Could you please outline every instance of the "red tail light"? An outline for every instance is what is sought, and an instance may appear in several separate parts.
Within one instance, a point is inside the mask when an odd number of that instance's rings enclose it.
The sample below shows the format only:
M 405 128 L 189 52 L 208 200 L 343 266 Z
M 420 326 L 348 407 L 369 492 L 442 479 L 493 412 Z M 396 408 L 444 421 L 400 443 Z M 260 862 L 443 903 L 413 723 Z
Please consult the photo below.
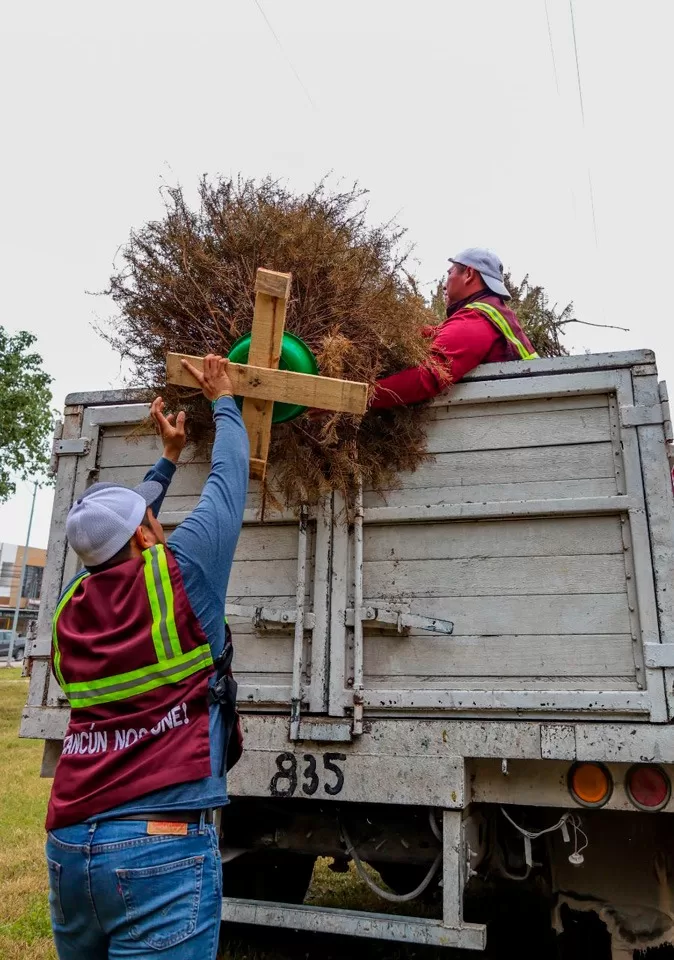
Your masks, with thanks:
M 633 804 L 640 809 L 651 811 L 657 811 L 668 804 L 671 794 L 671 785 L 668 777 L 660 767 L 653 765 L 635 765 L 628 771 L 625 782 L 625 786 L 628 797 Z

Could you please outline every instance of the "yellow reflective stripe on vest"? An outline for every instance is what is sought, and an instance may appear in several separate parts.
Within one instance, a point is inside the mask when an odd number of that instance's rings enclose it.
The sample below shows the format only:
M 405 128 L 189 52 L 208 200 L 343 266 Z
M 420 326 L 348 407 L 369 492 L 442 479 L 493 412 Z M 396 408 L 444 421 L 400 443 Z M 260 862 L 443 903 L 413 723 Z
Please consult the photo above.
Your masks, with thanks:
M 151 635 L 157 660 L 147 666 L 120 674 L 87 681 L 66 683 L 60 668 L 61 656 L 58 643 L 57 626 L 60 615 L 80 584 L 90 574 L 85 572 L 73 583 L 59 603 L 53 621 L 54 670 L 60 685 L 72 708 L 85 707 L 130 698 L 162 686 L 176 683 L 213 664 L 210 645 L 206 643 L 186 652 L 182 651 L 175 621 L 174 597 L 164 545 L 158 544 L 143 552 L 145 584 L 152 615 Z
M 52 636 L 53 654 L 52 659 L 54 672 L 61 687 L 63 689 L 65 685 L 64 679 L 60 668 L 61 656 L 58 640 L 57 631 L 57 625 L 60 614 L 75 592 L 83 580 L 90 575 L 88 572 L 83 572 L 70 587 L 59 603 L 55 612 L 52 623 Z
M 158 662 L 172 659 L 181 655 L 181 648 L 175 622 L 173 592 L 164 545 L 158 544 L 143 551 L 145 581 L 152 614 L 152 637 Z
M 165 685 L 176 683 L 209 666 L 213 663 L 209 644 L 204 644 L 185 654 L 129 672 L 102 679 L 66 684 L 62 687 L 73 708 L 85 707 L 130 698 Z
M 474 309 L 484 313 L 511 344 L 515 346 L 522 360 L 538 359 L 539 355 L 534 352 L 529 352 L 522 342 L 517 338 L 505 317 L 495 308 L 491 305 L 483 302 L 474 302 L 466 305 L 465 309 Z

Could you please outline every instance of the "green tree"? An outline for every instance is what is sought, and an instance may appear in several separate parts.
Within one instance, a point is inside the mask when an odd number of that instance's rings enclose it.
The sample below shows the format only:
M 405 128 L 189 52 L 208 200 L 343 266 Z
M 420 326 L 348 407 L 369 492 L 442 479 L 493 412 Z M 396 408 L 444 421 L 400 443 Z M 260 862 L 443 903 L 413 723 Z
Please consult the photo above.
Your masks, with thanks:
M 51 395 L 50 385 L 53 379 L 42 369 L 43 362 L 40 355 L 30 351 L 37 338 L 25 330 L 11 335 L 0 325 L 0 503 L 5 502 L 16 490 L 15 478 L 33 480 L 46 477 L 49 458 L 49 438 L 52 426 Z
M 538 354 L 543 357 L 565 356 L 568 352 L 560 340 L 565 324 L 578 322 L 573 315 L 573 304 L 569 303 L 562 309 L 550 304 L 543 286 L 534 286 L 530 284 L 528 275 L 518 284 L 512 278 L 510 274 L 506 274 L 504 280 L 512 296 L 506 303 L 514 311 Z M 440 321 L 444 321 L 446 314 L 443 283 L 441 279 L 432 295 L 429 305 Z

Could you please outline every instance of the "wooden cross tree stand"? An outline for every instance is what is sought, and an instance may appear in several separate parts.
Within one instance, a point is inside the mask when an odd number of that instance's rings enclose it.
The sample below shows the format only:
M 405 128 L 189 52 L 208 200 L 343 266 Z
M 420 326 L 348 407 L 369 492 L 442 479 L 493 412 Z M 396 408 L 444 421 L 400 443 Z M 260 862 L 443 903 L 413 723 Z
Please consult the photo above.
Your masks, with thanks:
M 278 370 L 292 275 L 258 268 L 255 286 L 256 295 L 248 364 L 229 363 L 228 371 L 235 395 L 244 397 L 242 414 L 250 442 L 250 479 L 263 480 L 266 472 L 274 401 L 358 415 L 364 414 L 367 406 L 367 384 L 288 371 Z M 183 354 L 168 353 L 167 358 L 167 383 L 193 387 L 199 385 L 180 362 Z M 203 368 L 203 358 L 185 356 L 196 368 Z

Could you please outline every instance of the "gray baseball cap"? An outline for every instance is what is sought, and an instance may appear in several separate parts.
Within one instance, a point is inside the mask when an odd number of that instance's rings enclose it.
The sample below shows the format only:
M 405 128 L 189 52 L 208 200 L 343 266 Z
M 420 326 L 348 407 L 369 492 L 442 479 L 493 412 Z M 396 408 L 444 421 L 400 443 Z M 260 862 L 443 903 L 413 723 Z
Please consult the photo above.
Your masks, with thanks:
M 162 485 L 155 481 L 146 481 L 133 488 L 105 482 L 94 483 L 73 505 L 66 520 L 66 534 L 69 542 L 86 567 L 94 567 L 106 562 L 124 547 L 144 518 L 147 508 L 159 498 L 163 491 Z
M 469 248 L 462 251 L 454 257 L 448 259 L 452 262 L 476 269 L 480 274 L 487 287 L 493 292 L 502 297 L 509 298 L 511 295 L 503 282 L 504 272 L 503 264 L 494 252 L 485 248 Z

